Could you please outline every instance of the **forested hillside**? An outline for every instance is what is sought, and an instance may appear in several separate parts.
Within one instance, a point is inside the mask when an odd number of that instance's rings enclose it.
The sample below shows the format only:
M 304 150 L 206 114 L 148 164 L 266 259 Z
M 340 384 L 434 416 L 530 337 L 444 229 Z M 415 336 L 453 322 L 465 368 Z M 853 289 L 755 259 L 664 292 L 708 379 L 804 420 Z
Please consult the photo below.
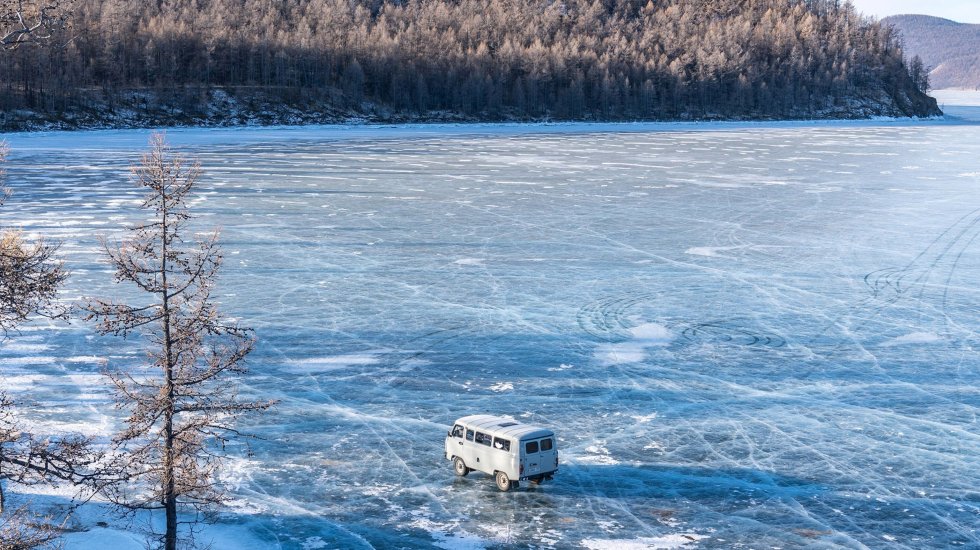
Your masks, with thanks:
M 893 28 L 860 18 L 849 4 L 833 0 L 159 0 L 75 0 L 73 28 L 44 47 L 24 47 L 0 54 L 2 124 L 9 128 L 42 123 L 69 126 L 335 121 L 353 117 L 371 120 L 526 120 L 530 119 L 641 120 L 720 118 L 786 118 L 936 115 L 935 102 L 924 95 L 910 75 Z
M 901 15 L 883 19 L 882 24 L 892 25 L 900 32 L 908 56 L 919 55 L 927 68 L 931 69 L 929 75 L 932 87 L 936 89 L 951 88 L 965 88 L 980 89 L 980 25 L 959 23 L 945 19 L 922 15 Z

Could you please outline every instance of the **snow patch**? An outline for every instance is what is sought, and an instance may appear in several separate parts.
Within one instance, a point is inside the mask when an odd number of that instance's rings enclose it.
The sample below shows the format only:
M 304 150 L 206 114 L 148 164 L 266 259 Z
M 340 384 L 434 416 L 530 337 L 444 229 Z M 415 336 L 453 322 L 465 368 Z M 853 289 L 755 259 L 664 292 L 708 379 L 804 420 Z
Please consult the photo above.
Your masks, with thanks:
M 45 351 L 51 348 L 50 346 L 45 344 L 14 342 L 5 342 L 1 348 L 3 352 L 32 353 Z
M 647 356 L 647 349 L 653 347 L 661 347 L 669 345 L 673 338 L 673 334 L 665 326 L 655 323 L 645 323 L 629 330 L 632 339 L 625 342 L 613 344 L 605 344 L 598 347 L 595 353 L 595 357 L 602 365 L 607 366 L 636 363 L 643 361 Z
M 303 550 L 317 550 L 329 547 L 328 546 L 327 543 L 320 537 L 308 537 L 302 542 L 302 546 Z
M 482 550 L 486 548 L 487 542 L 479 536 L 470 533 L 453 524 L 438 523 L 418 512 L 413 514 L 415 518 L 408 526 L 424 530 L 435 540 L 434 547 L 450 550 Z
M 562 364 L 558 367 L 553 367 L 546 369 L 550 372 L 559 372 L 572 369 L 575 366 L 568 364 Z
M 483 266 L 486 259 L 478 258 L 462 258 L 452 263 L 463 266 Z
M 916 332 L 895 338 L 881 345 L 887 347 L 914 344 L 927 344 L 939 342 L 943 340 L 939 335 L 933 333 L 921 332 Z
M 587 539 L 582 541 L 583 546 L 591 550 L 669 550 L 687 547 L 707 537 L 702 535 L 686 534 L 672 534 L 660 537 L 646 537 L 632 540 L 616 539 Z
M 65 362 L 72 363 L 84 363 L 103 364 L 108 360 L 106 358 L 97 356 L 72 356 L 64 359 Z
M 603 441 L 602 441 L 587 447 L 585 451 L 591 454 L 579 458 L 578 462 L 585 464 L 602 465 L 616 465 L 622 463 L 613 457 Z
M 712 257 L 730 259 L 734 259 L 733 257 L 724 255 L 717 253 L 720 251 L 726 251 L 735 249 L 740 247 L 692 247 L 685 250 L 685 254 L 707 257 Z
M 4 375 L 0 381 L 0 389 L 10 392 L 16 393 L 33 389 L 39 382 L 45 381 L 49 377 L 45 375 Z
M 335 356 L 319 357 L 294 360 L 290 360 L 286 364 L 285 370 L 292 372 L 313 373 L 324 372 L 356 366 L 363 366 L 374 365 L 380 363 L 380 358 L 373 353 L 345 354 Z
M 647 423 L 657 418 L 658 414 L 655 412 L 647 415 L 636 415 L 630 416 L 638 423 Z
M 56 362 L 55 357 L 43 356 L 27 356 L 23 357 L 6 357 L 0 358 L 0 366 L 24 366 L 31 365 L 52 364 Z

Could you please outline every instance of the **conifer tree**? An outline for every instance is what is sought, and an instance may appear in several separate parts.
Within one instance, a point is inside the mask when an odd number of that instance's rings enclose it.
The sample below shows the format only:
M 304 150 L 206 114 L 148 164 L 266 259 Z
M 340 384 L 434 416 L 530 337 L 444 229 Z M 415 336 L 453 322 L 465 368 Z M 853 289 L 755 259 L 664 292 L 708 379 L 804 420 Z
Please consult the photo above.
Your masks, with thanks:
M 204 236 L 192 235 L 189 223 L 192 219 L 186 203 L 201 173 L 198 163 L 190 164 L 170 150 L 161 134 L 151 137 L 151 149 L 132 171 L 134 183 L 148 191 L 141 207 L 149 213 L 150 220 L 129 228 L 129 238 L 118 244 L 103 243 L 118 282 L 132 283 L 147 299 L 135 305 L 95 299 L 86 306 L 88 319 L 95 322 L 99 333 L 123 337 L 142 336 L 147 350 L 148 364 L 131 371 L 114 370 L 108 373 L 116 390 L 118 405 L 129 412 L 125 427 L 114 439 L 118 446 L 114 467 L 120 481 L 106 487 L 103 492 L 116 503 L 130 509 L 164 510 L 167 525 L 160 539 L 162 548 L 173 550 L 187 533 L 178 531 L 178 513 L 182 508 L 190 512 L 207 511 L 224 502 L 224 493 L 217 479 L 225 442 L 240 434 L 233 421 L 245 412 L 266 410 L 273 403 L 240 400 L 235 391 L 235 377 L 245 374 L 244 360 L 255 343 L 251 331 L 223 320 L 211 296 L 221 263 L 217 231 Z

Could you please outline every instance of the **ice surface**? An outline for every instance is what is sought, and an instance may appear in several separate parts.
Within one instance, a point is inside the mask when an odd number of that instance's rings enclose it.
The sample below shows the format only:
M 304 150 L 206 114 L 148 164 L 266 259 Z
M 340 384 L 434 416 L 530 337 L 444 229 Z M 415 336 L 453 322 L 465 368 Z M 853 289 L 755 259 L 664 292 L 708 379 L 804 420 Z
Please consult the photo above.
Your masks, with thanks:
M 245 392 L 282 401 L 273 412 L 246 422 L 261 438 L 226 470 L 234 504 L 210 531 L 250 547 L 293 548 L 659 548 L 924 548 L 980 546 L 980 364 L 977 353 L 980 322 L 980 128 L 959 117 L 948 121 L 707 125 L 589 125 L 209 130 L 173 131 L 172 140 L 201 159 L 205 172 L 196 209 L 202 229 L 219 226 L 225 258 L 218 295 L 226 312 L 258 330 Z M 15 193 L 0 212 L 4 224 L 65 241 L 61 253 L 74 274 L 63 298 L 130 292 L 112 285 L 97 242 L 139 218 L 139 191 L 127 184 L 127 169 L 144 148 L 147 132 L 95 132 L 83 134 L 10 135 L 9 185 Z M 2 383 L 30 400 L 30 419 L 45 428 L 110 427 L 117 414 L 97 380 L 101 368 L 137 364 L 144 356 L 132 343 L 95 337 L 87 326 L 39 322 L 0 347 Z M 444 434 L 455 417 L 486 411 L 556 428 L 563 462 L 555 481 L 501 495 L 482 473 L 457 480 L 441 453 Z M 91 548 L 100 536 L 94 513 L 68 547 Z

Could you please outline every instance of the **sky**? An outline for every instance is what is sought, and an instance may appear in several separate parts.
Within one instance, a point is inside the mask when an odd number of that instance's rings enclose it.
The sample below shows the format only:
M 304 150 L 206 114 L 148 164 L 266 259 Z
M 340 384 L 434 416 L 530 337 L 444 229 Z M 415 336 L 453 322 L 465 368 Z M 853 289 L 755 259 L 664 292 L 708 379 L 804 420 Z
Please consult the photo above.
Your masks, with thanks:
M 891 15 L 904 14 L 923 14 L 941 17 L 964 23 L 980 24 L 980 0 L 851 0 L 857 10 L 867 15 L 872 15 L 879 18 Z

